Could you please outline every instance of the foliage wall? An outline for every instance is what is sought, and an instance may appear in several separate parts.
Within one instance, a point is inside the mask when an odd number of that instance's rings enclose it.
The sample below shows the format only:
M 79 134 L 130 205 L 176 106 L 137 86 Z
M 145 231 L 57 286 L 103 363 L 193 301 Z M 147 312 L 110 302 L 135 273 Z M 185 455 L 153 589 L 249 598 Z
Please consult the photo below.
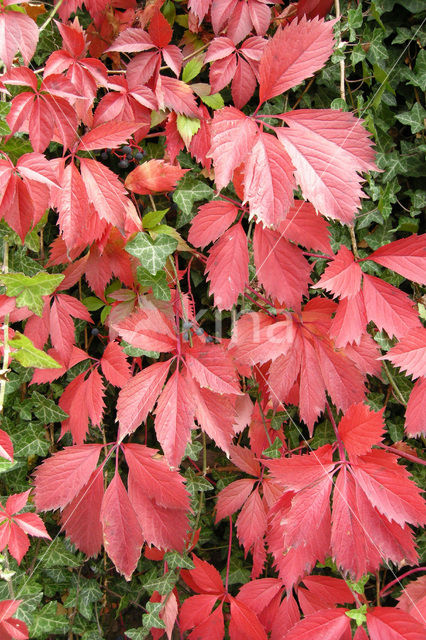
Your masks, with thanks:
M 420 640 L 425 637 L 426 581 L 423 568 L 425 507 L 420 488 L 424 485 L 425 388 L 426 244 L 421 225 L 425 202 L 425 6 L 420 0 L 359 2 L 244 0 L 96 0 L 61 0 L 55 5 L 0 0 L 0 235 L 2 263 L 0 278 L 0 496 L 0 638 L 29 638 L 247 640 L 341 640 Z

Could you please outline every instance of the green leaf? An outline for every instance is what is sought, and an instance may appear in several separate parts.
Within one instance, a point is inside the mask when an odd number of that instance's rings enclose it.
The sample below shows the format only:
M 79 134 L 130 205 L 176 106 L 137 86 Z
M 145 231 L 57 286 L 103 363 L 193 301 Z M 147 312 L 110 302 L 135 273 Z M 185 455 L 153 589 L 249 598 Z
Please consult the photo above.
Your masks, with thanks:
M 182 139 L 187 147 L 188 147 L 193 137 L 198 131 L 201 125 L 199 118 L 191 118 L 184 115 L 177 115 L 177 128 L 180 134 Z
M 164 270 L 160 270 L 154 275 L 142 267 L 137 267 L 137 278 L 140 284 L 145 287 L 152 287 L 152 292 L 155 298 L 161 300 L 171 300 L 171 292 L 167 282 L 166 274 Z
M 424 130 L 425 126 L 426 110 L 422 105 L 417 102 L 416 101 L 410 111 L 406 111 L 396 115 L 396 118 L 403 124 L 410 126 L 411 132 L 414 134 Z
M 214 193 L 213 189 L 203 182 L 195 179 L 187 174 L 185 174 L 178 187 L 173 194 L 173 199 L 180 211 L 179 212 L 176 228 L 183 226 L 191 221 L 194 214 L 193 210 L 194 202 L 202 200 L 211 200 Z
M 10 355 L 25 367 L 33 367 L 45 369 L 61 368 L 61 365 L 54 360 L 51 356 L 35 347 L 29 338 L 18 332 L 16 332 L 14 337 L 9 342 L 9 344 L 12 348 L 17 350 Z
M 146 607 L 148 612 L 142 616 L 142 621 L 144 629 L 158 628 L 162 629 L 166 628 L 165 623 L 160 619 L 159 615 L 164 604 L 160 602 L 156 603 L 147 601 Z
M 85 580 L 83 584 L 77 584 L 75 588 L 70 589 L 68 597 L 64 603 L 64 606 L 68 608 L 73 607 L 77 607 L 82 616 L 89 620 L 91 620 L 93 616 L 93 603 L 101 600 L 103 593 L 98 584 L 95 580 Z
M 212 109 L 216 110 L 220 109 L 224 107 L 224 101 L 220 93 L 205 96 L 201 96 L 201 98 L 202 102 Z
M 51 634 L 65 634 L 69 629 L 69 622 L 65 616 L 58 614 L 58 603 L 54 601 L 51 601 L 35 614 L 29 632 L 31 638 L 43 638 Z
M 43 568 L 48 568 L 57 566 L 60 567 L 65 566 L 70 568 L 75 567 L 79 567 L 83 562 L 83 557 L 81 553 L 76 554 L 76 553 L 69 550 L 64 541 L 60 538 L 55 538 L 48 546 L 46 551 L 41 553 L 41 557 L 43 558 Z
M 164 235 L 158 236 L 154 241 L 147 233 L 139 232 L 126 246 L 126 251 L 138 258 L 144 268 L 154 275 L 164 267 L 167 259 L 176 249 L 178 243 L 176 239 Z
M 24 135 L 18 133 L 16 134 L 6 142 L 4 140 L 0 145 L 0 151 L 4 151 L 15 164 L 17 161 L 23 154 L 28 153 L 33 151 L 32 147 L 28 139 L 22 136 Z
M 162 220 L 170 209 L 163 209 L 165 210 L 151 211 L 145 214 L 142 219 L 142 224 L 144 229 L 152 229 L 162 222 Z
M 83 303 L 89 311 L 96 311 L 100 309 L 105 306 L 105 302 L 95 296 L 91 296 L 84 298 L 82 301 Z
M 281 456 L 280 450 L 283 445 L 282 441 L 277 436 L 271 446 L 265 449 L 261 454 L 270 458 L 280 458 Z
M 366 620 L 367 605 L 365 604 L 356 609 L 353 609 L 345 612 L 348 617 L 356 621 L 357 626 L 361 626 Z
M 177 576 L 174 572 L 170 571 L 166 573 L 161 577 L 157 577 L 157 572 L 154 568 L 150 573 L 145 576 L 143 580 L 143 588 L 151 594 L 155 591 L 159 591 L 160 595 L 165 595 L 171 592 L 177 580 Z
M 66 419 L 68 416 L 54 401 L 42 395 L 36 391 L 34 391 L 32 397 L 34 405 L 34 414 L 45 424 L 56 422 L 60 422 Z
M 186 487 L 188 491 L 192 494 L 199 492 L 203 492 L 208 491 L 213 489 L 212 485 L 205 477 L 201 476 L 197 476 L 192 469 L 188 468 L 185 474 L 187 481 Z
M 6 295 L 10 297 L 16 297 L 16 303 L 17 307 L 23 307 L 25 306 L 41 317 L 44 303 L 42 296 L 49 295 L 59 286 L 65 276 L 61 274 L 49 274 L 43 271 L 31 277 L 27 276 L 22 273 L 14 273 L 2 274 L 0 277 L 0 282 L 6 286 Z
M 188 83 L 198 75 L 203 67 L 203 61 L 199 57 L 195 57 L 189 60 L 183 69 L 182 74 L 182 78 L 183 82 Z
M 19 430 L 11 434 L 12 441 L 14 446 L 14 454 L 16 458 L 23 457 L 27 457 L 33 455 L 45 456 L 49 450 L 50 444 L 47 438 L 46 430 L 42 425 L 34 423 L 29 423 L 24 426 L 22 424 Z
M 176 551 L 173 551 L 165 553 L 164 558 L 168 565 L 169 569 L 182 568 L 190 570 L 194 568 L 194 564 L 189 556 L 180 554 Z
M 0 136 L 6 136 L 11 132 L 9 127 L 5 119 L 6 115 L 9 113 L 11 106 L 11 102 L 0 102 Z
M 138 628 L 126 629 L 126 637 L 130 638 L 132 640 L 145 640 L 150 632 L 145 628 L 145 630 L 142 626 Z

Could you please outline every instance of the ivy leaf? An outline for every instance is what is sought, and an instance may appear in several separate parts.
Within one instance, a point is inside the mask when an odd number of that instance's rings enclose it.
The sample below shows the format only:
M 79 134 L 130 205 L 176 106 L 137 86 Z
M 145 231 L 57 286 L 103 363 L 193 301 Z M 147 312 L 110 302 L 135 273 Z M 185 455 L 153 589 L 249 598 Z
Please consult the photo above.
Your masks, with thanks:
M 1 275 L 0 282 L 6 286 L 6 295 L 9 297 L 16 297 L 16 303 L 17 307 L 27 307 L 41 317 L 44 303 L 42 296 L 51 294 L 61 283 L 65 276 L 61 274 L 50 274 L 42 272 L 30 277 L 20 273 L 10 273 Z
M 159 236 L 155 240 L 145 233 L 139 232 L 126 246 L 126 251 L 139 259 L 143 268 L 147 270 L 150 274 L 154 275 L 165 266 L 167 258 L 176 250 L 178 244 L 177 240 L 169 236 L 163 235 Z
M 130 638 L 132 640 L 144 640 L 146 639 L 149 632 L 145 629 L 141 627 L 137 628 L 134 628 L 126 630 L 126 636 Z
M 68 632 L 69 628 L 69 621 L 62 615 L 58 615 L 58 603 L 55 601 L 51 601 L 34 615 L 33 622 L 30 628 L 30 637 L 34 638 L 45 637 L 50 634 L 64 634 Z
M 167 628 L 166 627 L 165 623 L 160 619 L 159 615 L 163 607 L 163 603 L 161 602 L 156 603 L 152 602 L 147 602 L 146 606 L 148 613 L 142 616 L 143 627 L 147 629 L 156 628 L 163 629 Z
M 79 567 L 83 561 L 83 557 L 81 553 L 78 554 L 68 549 L 64 541 L 60 538 L 55 538 L 48 546 L 43 555 L 43 568 L 46 569 L 53 567 L 69 567 L 67 568 Z
M 29 338 L 18 332 L 16 332 L 14 337 L 9 342 L 9 344 L 13 349 L 18 349 L 12 353 L 13 358 L 17 360 L 23 367 L 33 367 L 43 369 L 61 368 L 61 365 L 45 352 L 35 347 Z
M 164 561 L 167 562 L 169 569 L 181 568 L 188 569 L 194 569 L 194 564 L 190 557 L 180 554 L 176 551 L 169 551 L 164 556 Z
M 179 213 L 176 226 L 179 228 L 190 222 L 193 216 L 193 207 L 195 202 L 202 200 L 211 200 L 214 194 L 213 190 L 205 183 L 190 177 L 185 176 L 183 180 L 179 183 L 179 186 L 173 194 L 173 200 L 179 209 Z
M 49 450 L 50 444 L 46 437 L 46 430 L 42 425 L 30 423 L 24 426 L 21 425 L 19 431 L 12 435 L 12 439 L 14 447 L 14 452 L 15 458 L 20 458 L 27 457 L 31 455 L 45 456 Z
M 47 424 L 55 422 L 60 422 L 66 419 L 68 416 L 54 401 L 42 395 L 35 391 L 32 396 L 32 399 L 34 403 L 33 408 L 34 413 L 42 423 Z
M 155 298 L 161 300 L 171 300 L 171 293 L 168 285 L 165 271 L 163 270 L 158 271 L 154 276 L 146 269 L 142 267 L 137 267 L 137 278 L 140 284 L 145 287 L 152 287 L 152 292 Z
M 415 102 L 413 107 L 408 111 L 403 112 L 395 116 L 402 124 L 409 125 L 413 134 L 417 133 L 423 130 L 425 126 L 426 110 L 423 106 L 416 102 Z
M 176 574 L 170 571 L 159 577 L 156 576 L 156 568 L 148 576 L 148 577 L 144 579 L 143 588 L 151 594 L 155 591 L 159 591 L 160 595 L 165 595 L 169 593 L 173 588 L 176 582 L 177 578 Z

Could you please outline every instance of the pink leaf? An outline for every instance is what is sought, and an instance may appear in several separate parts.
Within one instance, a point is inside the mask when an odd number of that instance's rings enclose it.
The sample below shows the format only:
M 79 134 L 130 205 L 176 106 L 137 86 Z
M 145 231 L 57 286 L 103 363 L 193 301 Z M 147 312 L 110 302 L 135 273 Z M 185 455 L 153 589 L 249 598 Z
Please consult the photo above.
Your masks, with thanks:
M 199 207 L 198 213 L 192 221 L 190 230 L 188 236 L 188 241 L 195 246 L 203 248 L 212 242 L 216 241 L 234 221 L 238 213 L 238 208 L 234 205 L 226 201 L 214 200 Z
M 362 273 L 360 266 L 354 260 L 352 252 L 343 245 L 342 245 L 334 259 L 327 267 L 315 287 L 316 288 L 323 288 L 332 293 L 335 297 L 350 298 L 354 297 L 360 290 Z
M 281 143 L 272 135 L 260 132 L 252 148 L 245 166 L 244 181 L 244 199 L 249 202 L 250 212 L 250 217 L 255 217 L 266 226 L 277 226 L 286 216 L 293 203 L 293 190 L 295 186 L 292 163 Z
M 135 430 L 140 424 L 146 420 L 148 413 L 152 410 L 164 384 L 171 363 L 170 359 L 169 361 L 156 363 L 144 369 L 129 380 L 122 389 L 119 394 L 117 402 L 117 415 L 119 423 L 119 431 L 118 436 L 120 441 Z
M 361 403 L 352 405 L 347 411 L 341 420 L 339 424 L 338 430 L 349 456 L 353 456 L 362 455 L 369 452 L 373 446 L 381 443 L 385 427 L 383 417 L 383 409 L 377 413 L 373 411 L 366 405 Z
M 210 283 L 210 291 L 214 296 L 214 301 L 219 310 L 230 309 L 237 301 L 238 297 L 244 290 L 249 278 L 248 269 L 249 258 L 247 246 L 247 239 L 241 224 L 237 224 L 226 231 L 210 251 L 206 266 L 207 279 Z
M 117 342 L 111 340 L 105 349 L 100 362 L 103 374 L 109 382 L 115 386 L 123 387 L 130 377 L 130 367 L 125 354 Z
M 241 479 L 231 483 L 219 492 L 216 508 L 216 523 L 222 519 L 231 515 L 241 508 L 253 489 L 255 480 L 251 479 Z
M 45 460 L 36 470 L 34 475 L 35 481 L 35 492 L 34 499 L 37 510 L 44 511 L 64 507 L 72 500 L 87 483 L 97 464 L 103 444 L 88 444 L 67 447 Z
M 212 146 L 208 155 L 213 158 L 215 170 L 215 181 L 219 191 L 231 181 L 234 170 L 245 160 L 248 153 L 252 150 L 257 130 L 257 126 L 253 121 L 240 111 L 232 107 L 226 107 L 215 112 L 212 124 Z
M 286 91 L 313 75 L 315 71 L 321 69 L 333 51 L 334 44 L 333 31 L 334 20 L 326 22 L 316 19 L 309 21 L 303 18 L 298 22 L 294 21 L 283 29 L 276 32 L 274 36 L 267 44 L 260 62 L 260 78 L 259 99 L 261 103 Z
M 407 238 L 401 239 L 380 247 L 367 258 L 398 273 L 404 277 L 424 285 L 426 285 L 425 272 L 426 274 L 426 234 L 420 235 L 413 234 Z
M 405 418 L 405 431 L 409 437 L 416 437 L 426 434 L 426 378 L 423 377 L 417 380 L 412 390 L 407 404 Z
M 299 622 L 285 635 L 284 640 L 309 640 L 313 637 L 317 637 L 323 640 L 347 640 L 350 629 L 350 618 L 344 614 L 346 610 L 342 608 L 337 609 L 325 609 L 308 616 Z
M 231 621 L 230 622 L 229 631 L 231 640 L 267 640 L 267 636 L 265 631 L 254 612 L 246 605 L 241 601 L 230 596 Z
M 426 628 L 425 624 L 417 620 L 406 612 L 396 608 L 380 607 L 377 607 L 367 612 L 367 625 L 371 640 L 424 640 Z
M 103 536 L 105 549 L 119 573 L 123 574 L 126 580 L 130 581 L 132 574 L 136 568 L 143 543 L 142 533 L 134 510 L 120 476 L 116 472 L 104 495 L 101 511 L 101 519 L 103 530 Z
M 422 327 L 410 331 L 393 347 L 388 351 L 386 355 L 382 356 L 379 360 L 390 360 L 392 364 L 416 378 L 420 376 L 426 377 L 426 329 Z

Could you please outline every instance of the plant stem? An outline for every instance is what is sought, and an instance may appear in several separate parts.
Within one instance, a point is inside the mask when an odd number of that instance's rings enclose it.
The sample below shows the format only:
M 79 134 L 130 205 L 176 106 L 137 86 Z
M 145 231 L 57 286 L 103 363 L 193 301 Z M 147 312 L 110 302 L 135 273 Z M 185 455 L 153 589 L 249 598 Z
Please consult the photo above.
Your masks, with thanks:
M 48 26 L 58 11 L 61 6 L 63 2 L 63 0 L 58 0 L 58 1 L 54 6 L 48 17 L 44 23 L 43 23 L 39 29 L 39 34 Z
M 412 574 L 419 572 L 426 571 L 426 566 L 422 566 L 424 567 L 420 567 L 414 568 L 408 571 L 401 576 L 396 578 L 385 586 L 380 592 L 380 596 L 383 597 L 384 594 L 396 584 L 401 582 L 401 580 L 407 577 Z
M 407 402 L 406 402 L 393 377 L 386 362 L 382 360 L 382 364 L 391 385 L 398 399 L 405 407 L 407 406 Z
M 6 314 L 4 318 L 3 327 L 3 361 L 2 368 L 0 372 L 0 416 L 3 412 L 5 391 L 7 381 L 8 363 L 9 355 L 10 351 L 9 346 L 9 314 Z M 8 249 L 9 249 L 7 240 L 4 240 L 3 247 L 3 256 L 2 273 L 8 273 Z
M 333 415 L 329 404 L 327 401 L 326 405 L 328 414 L 335 433 L 337 442 L 338 443 L 340 462 L 345 462 L 346 461 L 344 444 L 341 438 Z
M 377 446 L 394 454 L 398 456 L 419 464 L 426 466 L 426 460 L 404 452 L 394 447 L 388 445 L 382 444 L 378 444 Z
M 229 516 L 230 531 L 229 534 L 228 552 L 227 559 L 226 575 L 225 584 L 225 591 L 228 592 L 229 573 L 230 569 L 231 552 L 232 548 L 232 516 Z

